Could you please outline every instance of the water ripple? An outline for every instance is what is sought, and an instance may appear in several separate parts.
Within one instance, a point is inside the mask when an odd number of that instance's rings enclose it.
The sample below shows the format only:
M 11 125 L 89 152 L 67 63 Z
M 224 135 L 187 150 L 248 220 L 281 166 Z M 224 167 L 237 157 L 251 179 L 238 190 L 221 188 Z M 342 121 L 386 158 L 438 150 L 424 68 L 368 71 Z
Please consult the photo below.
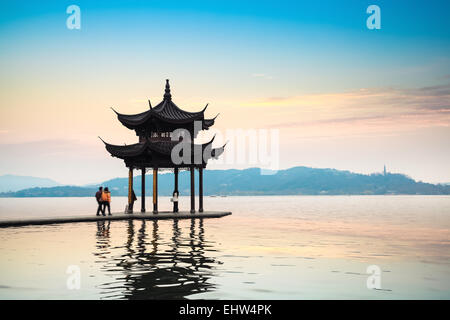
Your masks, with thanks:
M 150 223 L 145 221 L 137 222 L 129 221 L 127 227 L 127 237 L 124 245 L 110 245 L 110 223 L 102 221 L 97 222 L 96 245 L 96 250 L 93 254 L 97 258 L 96 262 L 102 265 L 102 269 L 111 280 L 100 285 L 102 299 L 184 299 L 190 295 L 205 292 L 214 289 L 215 285 L 209 282 L 215 268 L 221 262 L 216 259 L 207 255 L 207 251 L 217 251 L 205 249 L 214 246 L 213 242 L 205 240 L 204 234 L 203 219 L 197 220 L 192 219 L 189 227 L 188 234 L 182 232 L 178 220 L 174 220 L 172 226 L 172 236 L 164 241 L 160 238 L 158 220 Z M 141 225 L 137 230 L 136 225 Z

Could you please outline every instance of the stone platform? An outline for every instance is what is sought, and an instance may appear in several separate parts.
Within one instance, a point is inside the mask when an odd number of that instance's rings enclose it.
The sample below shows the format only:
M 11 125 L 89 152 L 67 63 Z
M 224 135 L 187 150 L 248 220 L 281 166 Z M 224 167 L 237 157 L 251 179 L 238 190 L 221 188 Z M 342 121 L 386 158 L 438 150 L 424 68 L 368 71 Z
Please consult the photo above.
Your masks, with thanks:
M 44 225 L 53 224 L 100 221 L 123 220 L 152 220 L 175 219 L 189 219 L 212 218 L 219 218 L 224 216 L 231 215 L 231 212 L 212 211 L 208 211 L 191 213 L 187 211 L 181 211 L 177 213 L 169 212 L 158 212 L 156 215 L 150 212 L 146 213 L 135 213 L 131 214 L 119 213 L 114 213 L 110 216 L 96 216 L 95 214 L 87 216 L 87 215 L 61 217 L 31 218 L 0 220 L 0 228 L 9 227 L 14 227 L 30 225 Z

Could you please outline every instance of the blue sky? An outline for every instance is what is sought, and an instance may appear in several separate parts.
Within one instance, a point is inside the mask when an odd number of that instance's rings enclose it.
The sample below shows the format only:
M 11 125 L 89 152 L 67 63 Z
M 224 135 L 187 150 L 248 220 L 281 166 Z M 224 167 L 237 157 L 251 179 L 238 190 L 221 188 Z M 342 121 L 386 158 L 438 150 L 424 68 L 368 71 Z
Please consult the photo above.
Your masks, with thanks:
M 281 148 L 283 167 L 298 165 L 344 169 L 360 172 L 378 171 L 385 163 L 392 169 L 426 181 L 450 181 L 450 151 L 446 144 L 449 138 L 450 42 L 449 1 L 349 1 L 3 1 L 0 6 L 0 144 L 17 151 L 21 144 L 36 143 L 35 148 L 53 155 L 71 154 L 81 162 L 92 161 L 92 170 L 85 174 L 77 168 L 72 175 L 54 168 L 43 155 L 39 172 L 62 182 L 80 183 L 120 175 L 124 165 L 116 159 L 107 159 L 96 138 L 99 134 L 112 143 L 133 142 L 136 136 L 123 130 L 109 112 L 111 105 L 125 113 L 141 112 L 147 97 L 156 103 L 161 99 L 164 80 L 170 77 L 177 104 L 196 111 L 209 101 L 211 115 L 221 112 L 218 128 L 280 128 L 283 141 Z M 30 174 L 27 162 L 18 166 L 17 153 L 13 152 L 0 163 L 0 173 Z M 366 7 L 376 3 L 381 9 L 381 30 L 366 29 Z M 68 30 L 66 8 L 73 3 L 81 8 L 81 30 Z M 108 170 L 101 177 L 96 169 L 97 163 L 107 164 Z M 66 144 L 68 150 L 53 149 Z M 359 154 L 353 157 L 347 156 L 356 150 Z M 419 159 L 413 163 L 408 160 L 413 156 Z M 65 160 L 54 156 L 56 162 Z M 87 154 L 80 157 L 80 149 Z M 425 171 L 423 163 L 430 164 Z M 91 145 L 91 149 L 79 146 Z
M 274 70 L 279 63 L 279 77 L 284 70 L 301 71 L 305 61 L 315 68 L 315 73 L 319 74 L 326 68 L 340 72 L 339 66 L 351 72 L 353 81 L 339 81 L 341 89 L 353 88 L 365 78 L 367 85 L 381 85 L 386 76 L 377 74 L 384 68 L 396 68 L 438 63 L 447 57 L 450 49 L 450 28 L 446 13 L 450 11 L 449 1 L 229 1 L 46 1 L 42 3 L 14 2 L 3 2 L 0 17 L 0 31 L 5 40 L 1 43 L 5 56 L 15 49 L 7 40 L 11 37 L 24 47 L 35 44 L 34 52 L 37 56 L 43 49 L 48 56 L 48 50 L 63 41 L 67 52 L 85 50 L 92 55 L 91 50 L 112 50 L 101 56 L 105 59 L 128 58 L 132 55 L 138 59 L 148 60 L 148 53 L 152 51 L 156 59 L 165 60 L 176 68 L 182 63 L 208 64 L 212 59 L 226 64 L 228 58 L 233 58 L 233 66 L 258 68 L 270 58 Z M 433 78 L 445 77 L 446 70 L 439 66 L 426 76 L 404 78 L 392 73 L 393 85 L 413 85 L 425 80 L 431 86 L 439 81 Z M 68 34 L 65 25 L 65 7 L 75 3 L 80 6 L 82 15 L 82 30 Z M 382 17 L 382 30 L 377 31 L 369 30 L 365 27 L 367 5 L 375 3 L 380 6 Z M 340 88 L 336 80 L 333 84 L 312 85 L 308 90 L 327 90 Z M 225 67 L 219 71 L 235 72 L 237 68 Z
M 29 20 L 36 17 L 64 15 L 64 10 L 68 5 L 75 4 L 86 10 L 86 13 L 93 12 L 100 15 L 114 13 L 118 16 L 126 12 L 144 12 L 169 13 L 175 18 L 187 15 L 195 16 L 200 15 L 208 15 L 219 19 L 224 18 L 237 21 L 248 20 L 254 21 L 263 20 L 283 23 L 292 23 L 298 26 L 328 26 L 334 28 L 344 28 L 348 30 L 361 31 L 361 21 L 366 16 L 365 9 L 372 4 L 376 4 L 382 9 L 383 21 L 383 26 L 390 35 L 415 37 L 419 36 L 443 38 L 448 37 L 450 32 L 446 14 L 450 9 L 450 3 L 444 0 L 416 1 L 410 0 L 382 1 L 349 0 L 343 1 L 334 0 L 322 1 L 269 1 L 265 0 L 251 1 L 237 1 L 233 0 L 221 1 L 159 1 L 155 0 L 145 1 L 101 1 L 43 1 L 39 2 L 19 1 L 3 1 L 1 5 L 2 9 L 0 16 L 2 25 L 6 26 L 12 22 L 20 20 Z

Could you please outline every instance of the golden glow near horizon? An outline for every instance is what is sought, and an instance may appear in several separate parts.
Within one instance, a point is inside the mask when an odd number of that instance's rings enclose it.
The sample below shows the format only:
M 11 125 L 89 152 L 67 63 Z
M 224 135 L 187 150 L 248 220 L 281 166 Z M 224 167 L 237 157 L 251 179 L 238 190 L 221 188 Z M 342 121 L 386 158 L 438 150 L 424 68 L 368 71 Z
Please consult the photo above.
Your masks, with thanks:
M 448 157 L 448 150 L 436 150 L 439 145 L 443 146 L 450 133 L 450 110 L 445 107 L 445 102 L 450 100 L 447 87 L 438 88 L 401 90 L 397 89 L 364 89 L 348 92 L 294 95 L 287 97 L 273 97 L 263 94 L 235 99 L 224 97 L 217 93 L 210 97 L 200 97 L 206 84 L 199 84 L 200 89 L 173 80 L 174 101 L 182 107 L 192 111 L 200 110 L 205 102 L 210 102 L 207 113 L 211 118 L 220 112 L 215 128 L 224 134 L 228 129 L 280 129 L 281 167 L 307 165 L 317 167 L 333 167 L 369 173 L 378 170 L 385 162 L 391 170 L 409 174 L 416 178 L 440 182 L 450 180 L 437 171 L 426 173 L 417 162 L 415 168 L 407 169 L 412 163 L 395 162 L 388 154 L 405 159 L 409 156 L 398 155 L 403 147 L 410 146 L 409 150 L 403 149 L 406 153 L 421 153 L 422 162 L 430 162 L 435 156 Z M 147 106 L 145 93 L 150 91 L 152 103 L 156 105 L 161 99 L 154 95 L 162 92 L 161 85 L 154 88 L 143 90 L 142 96 L 130 95 L 131 87 L 99 93 L 94 87 L 82 88 L 74 92 L 67 88 L 54 94 L 53 88 L 35 88 L 27 96 L 24 82 L 20 87 L 2 93 L 2 101 L 6 107 L 1 107 L 0 134 L 2 144 L 14 149 L 15 156 L 26 155 L 26 148 L 31 148 L 31 152 L 38 153 L 42 162 L 53 158 L 63 162 L 67 156 L 80 162 L 106 163 L 115 170 L 121 169 L 121 161 L 109 158 L 97 136 L 105 137 L 111 144 L 136 143 L 136 136 L 120 124 L 109 106 L 123 113 L 135 113 L 145 111 Z M 355 154 L 365 154 L 364 148 L 378 147 L 374 151 L 384 154 L 381 159 L 371 152 L 371 159 L 360 158 L 361 163 L 369 161 L 369 165 L 353 165 L 350 158 L 337 162 L 323 160 L 336 158 L 331 153 L 341 153 L 337 148 L 340 144 L 344 154 L 353 149 Z M 2 173 L 23 173 L 19 168 L 11 170 L 2 164 Z M 62 182 L 67 178 L 60 179 L 44 170 L 41 175 L 37 169 L 38 175 L 50 176 Z M 121 173 L 106 172 L 97 179 L 112 177 Z M 191 88 L 197 98 L 190 97 L 186 86 Z M 25 166 L 37 164 L 21 160 Z M 90 182 L 85 178 L 74 183 Z M 364 147 L 364 140 L 372 142 Z M 435 153 L 429 153 L 430 146 Z
M 165 79 L 170 78 L 174 103 L 190 111 L 200 110 L 208 103 L 207 116 L 212 117 L 220 113 L 214 128 L 223 132 L 229 129 L 280 129 L 280 167 L 285 168 L 299 165 L 336 168 L 365 173 L 381 171 L 385 163 L 391 172 L 405 173 L 416 179 L 432 182 L 450 182 L 450 151 L 448 145 L 450 134 L 450 88 L 448 70 L 450 63 L 446 43 L 439 42 L 440 38 L 412 40 L 397 34 L 394 39 L 386 29 L 367 32 L 364 24 L 354 30 L 308 25 L 295 25 L 281 21 L 252 20 L 254 24 L 239 17 L 211 17 L 200 12 L 192 15 L 168 11 L 121 12 L 112 10 L 101 15 L 96 11 L 87 11 L 95 18 L 82 23 L 81 30 L 68 30 L 58 15 L 0 23 L 0 114 L 1 174 L 18 174 L 48 177 L 63 183 L 83 184 L 126 175 L 122 161 L 109 157 L 97 135 L 114 144 L 133 143 L 137 141 L 135 134 L 121 125 L 110 108 L 129 114 L 145 111 L 148 107 L 147 98 L 155 105 L 162 100 Z M 184 29 L 172 26 L 161 29 L 160 24 L 164 17 L 176 15 Z M 118 16 L 128 21 L 127 26 L 111 24 Z M 209 166 L 222 169 L 234 166 Z

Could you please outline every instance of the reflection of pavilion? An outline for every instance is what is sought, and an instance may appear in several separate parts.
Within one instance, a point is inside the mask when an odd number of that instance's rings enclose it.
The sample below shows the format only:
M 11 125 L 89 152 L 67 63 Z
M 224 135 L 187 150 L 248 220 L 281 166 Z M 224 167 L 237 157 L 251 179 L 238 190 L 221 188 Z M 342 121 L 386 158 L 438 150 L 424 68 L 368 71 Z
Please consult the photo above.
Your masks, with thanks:
M 110 221 L 106 221 L 105 220 L 101 221 L 97 221 L 97 226 L 96 239 L 97 237 L 96 247 L 99 251 L 93 254 L 102 259 L 106 259 L 107 257 L 107 253 L 109 252 L 110 242 Z
M 195 219 L 191 219 L 189 234 L 183 237 L 178 220 L 173 221 L 171 238 L 165 240 L 160 237 L 158 221 L 152 221 L 150 236 L 146 231 L 148 221 L 143 220 L 139 229 L 135 230 L 135 222 L 128 220 L 127 240 L 124 246 L 125 252 L 118 256 L 112 254 L 115 249 L 103 244 L 110 243 L 97 233 L 97 247 L 99 252 L 95 254 L 102 258 L 99 262 L 103 264 L 102 269 L 109 275 L 114 277 L 114 280 L 101 286 L 103 297 L 108 298 L 143 299 L 182 299 L 191 295 L 209 291 L 214 289 L 214 285 L 208 282 L 213 273 L 212 269 L 219 263 L 216 259 L 206 256 L 205 252 L 211 244 L 205 241 L 204 234 L 203 220 L 199 219 L 197 223 Z M 104 256 L 108 256 L 106 262 Z

